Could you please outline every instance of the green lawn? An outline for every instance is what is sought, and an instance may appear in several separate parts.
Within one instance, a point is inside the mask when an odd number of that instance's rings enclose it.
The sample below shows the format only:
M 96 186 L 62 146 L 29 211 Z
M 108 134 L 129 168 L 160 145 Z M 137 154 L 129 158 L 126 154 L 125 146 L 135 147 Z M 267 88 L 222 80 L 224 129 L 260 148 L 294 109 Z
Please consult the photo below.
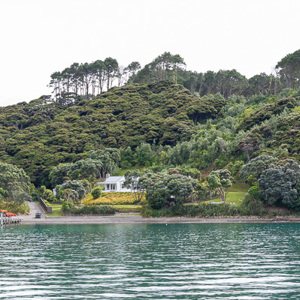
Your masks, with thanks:
M 141 212 L 142 206 L 143 205 L 113 205 L 114 208 L 119 212 L 127 213 L 128 212 L 137 212 L 137 213 Z
M 52 217 L 61 217 L 61 209 L 62 205 L 60 204 L 50 204 L 49 202 L 49 204 L 52 208 L 52 214 L 47 214 L 47 216 Z
M 236 183 L 231 186 L 233 187 L 230 187 L 228 191 L 231 192 L 244 192 L 246 193 L 249 189 L 251 186 L 247 184 L 243 183 Z
M 244 197 L 246 193 L 247 192 L 228 192 L 226 200 L 226 203 L 231 203 L 237 206 L 240 206 L 242 204 Z M 222 202 L 222 200 L 220 199 L 212 199 L 214 200 L 210 200 L 201 202 L 202 203 L 219 202 Z M 198 203 L 190 203 L 188 204 L 198 205 Z
M 237 205 L 235 206 L 240 206 L 242 204 L 244 197 L 246 193 L 247 192 L 228 192 L 226 199 L 226 203 L 231 203 Z M 222 200 L 220 199 L 212 199 L 214 200 L 205 201 L 205 203 L 214 202 L 222 202 Z

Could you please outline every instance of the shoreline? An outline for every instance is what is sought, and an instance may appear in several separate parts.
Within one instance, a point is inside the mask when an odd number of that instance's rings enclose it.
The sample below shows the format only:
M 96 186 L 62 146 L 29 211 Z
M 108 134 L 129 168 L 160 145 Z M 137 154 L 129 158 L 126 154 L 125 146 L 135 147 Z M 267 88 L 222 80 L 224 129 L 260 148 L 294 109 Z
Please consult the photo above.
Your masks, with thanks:
M 229 217 L 203 218 L 181 217 L 171 217 L 149 218 L 144 218 L 140 216 L 127 216 L 121 215 L 119 216 L 83 216 L 73 217 L 75 216 L 67 217 L 48 217 L 40 219 L 34 219 L 30 217 L 26 216 L 21 217 L 22 220 L 20 224 L 28 225 L 37 224 L 43 225 L 60 224 L 83 224 L 87 225 L 96 224 L 197 224 L 201 223 L 203 224 L 207 223 L 209 224 L 226 223 L 230 224 L 243 223 L 300 223 L 300 217 L 278 217 L 270 218 L 248 217 Z

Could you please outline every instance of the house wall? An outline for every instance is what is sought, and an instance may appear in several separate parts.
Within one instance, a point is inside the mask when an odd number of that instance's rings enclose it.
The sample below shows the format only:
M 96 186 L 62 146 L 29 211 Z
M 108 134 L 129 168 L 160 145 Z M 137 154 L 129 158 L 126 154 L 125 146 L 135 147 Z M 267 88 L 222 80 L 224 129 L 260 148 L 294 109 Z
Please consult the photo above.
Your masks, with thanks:
M 127 188 L 123 187 L 122 189 L 122 187 L 125 181 L 124 175 L 123 177 L 119 179 L 120 180 L 114 182 L 114 180 L 109 180 L 113 182 L 109 183 L 105 182 L 98 182 L 97 184 L 100 186 L 104 186 L 103 192 L 108 192 L 112 191 L 119 192 L 130 192 L 131 190 Z M 111 187 L 112 184 L 114 184 L 116 185 L 116 189 L 112 190 Z M 109 189 L 107 189 L 107 185 L 109 184 Z
M 119 192 L 130 192 L 131 190 L 126 188 L 122 188 L 122 186 L 124 182 L 125 181 L 121 181 L 116 183 L 116 189 L 114 190 L 111 189 L 111 185 L 112 185 L 110 182 L 109 187 L 109 191 L 107 188 L 107 183 L 103 182 L 97 184 L 100 186 L 100 185 L 106 187 L 101 191 L 106 192 L 112 192 L 110 191 Z

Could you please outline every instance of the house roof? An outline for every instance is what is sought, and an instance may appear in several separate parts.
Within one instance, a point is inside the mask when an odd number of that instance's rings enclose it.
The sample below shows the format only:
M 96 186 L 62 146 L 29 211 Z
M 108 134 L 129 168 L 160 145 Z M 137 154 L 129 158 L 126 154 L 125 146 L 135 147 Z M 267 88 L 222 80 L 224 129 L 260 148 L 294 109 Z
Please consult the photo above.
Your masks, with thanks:
M 125 179 L 124 176 L 110 176 L 110 177 L 105 179 L 105 181 L 101 182 L 98 183 L 100 184 L 113 183 L 117 183 L 119 181 L 123 179 L 123 180 Z

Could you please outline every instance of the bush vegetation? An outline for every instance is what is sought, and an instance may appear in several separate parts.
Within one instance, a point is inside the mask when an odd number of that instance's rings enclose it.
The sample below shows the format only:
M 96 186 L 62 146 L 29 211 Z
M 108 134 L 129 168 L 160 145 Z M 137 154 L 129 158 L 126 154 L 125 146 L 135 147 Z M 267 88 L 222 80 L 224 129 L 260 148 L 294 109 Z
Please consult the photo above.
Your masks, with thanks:
M 107 193 L 103 193 L 101 197 L 97 199 L 94 199 L 92 195 L 88 194 L 82 201 L 83 204 L 87 204 L 92 205 L 92 204 L 107 205 L 132 205 L 137 204 L 137 203 L 133 196 L 131 192 L 111 192 Z M 145 197 L 142 198 L 145 199 Z
M 63 202 L 62 207 L 62 213 L 65 215 L 111 215 L 115 214 L 115 210 L 116 209 L 111 206 L 105 205 L 86 205 L 78 207 L 74 206 L 71 202 Z
M 179 56 L 165 52 L 143 68 L 136 61 L 126 68 L 129 75 L 126 85 L 111 88 L 111 79 L 118 74 L 111 70 L 118 70 L 118 62 L 112 58 L 90 64 L 74 64 L 69 68 L 51 75 L 50 85 L 55 88 L 55 97 L 43 96 L 28 103 L 23 102 L 7 107 L 0 107 L 0 199 L 2 205 L 20 207 L 25 200 L 43 198 L 52 204 L 67 201 L 78 205 L 83 198 L 83 203 L 110 204 L 134 204 L 146 201 L 152 209 L 177 214 L 204 214 L 201 210 L 204 206 L 209 214 L 229 214 L 265 211 L 261 204 L 300 210 L 299 164 L 300 160 L 300 117 L 299 50 L 281 59 L 276 66 L 278 76 L 262 74 L 247 79 L 235 70 L 201 73 L 192 72 L 182 69 L 185 61 Z M 135 196 L 128 194 L 118 196 L 111 193 L 99 196 L 94 188 L 98 181 L 103 181 L 107 174 L 116 174 L 124 172 Z M 226 196 L 231 184 L 244 183 L 256 187 L 260 198 L 250 196 L 239 208 L 226 205 Z M 191 208 L 183 204 L 190 201 L 200 201 L 221 197 L 225 205 L 218 208 L 205 204 Z M 100 70 L 105 76 L 108 90 L 104 92 L 99 78 Z M 92 88 L 83 74 L 88 74 L 94 79 Z M 134 183 L 137 173 L 141 181 Z M 68 85 L 70 78 L 77 79 Z M 51 192 L 56 186 L 56 194 Z M 97 88 L 101 93 L 96 96 Z

